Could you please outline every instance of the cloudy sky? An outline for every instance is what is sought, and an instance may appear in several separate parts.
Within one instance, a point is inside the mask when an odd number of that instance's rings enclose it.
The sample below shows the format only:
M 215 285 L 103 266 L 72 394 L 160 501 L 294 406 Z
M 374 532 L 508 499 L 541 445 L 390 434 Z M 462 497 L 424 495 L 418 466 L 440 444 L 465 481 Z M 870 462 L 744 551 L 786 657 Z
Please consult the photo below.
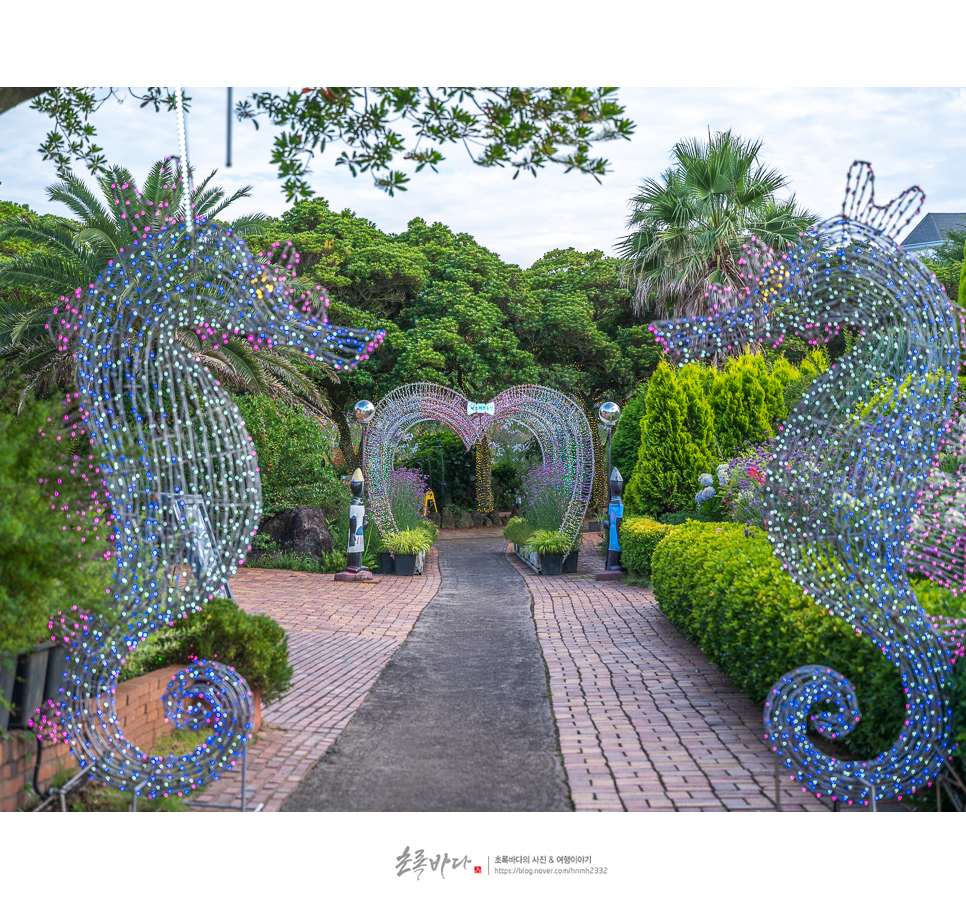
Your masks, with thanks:
M 611 171 L 601 182 L 554 167 L 512 180 L 512 170 L 476 168 L 461 147 L 451 146 L 438 173 L 413 174 L 408 191 L 391 198 L 375 188 L 367 175 L 352 178 L 346 168 L 333 166 L 338 147 L 315 159 L 309 183 L 337 209 L 349 208 L 387 232 L 400 232 L 413 217 L 442 222 L 458 232 L 467 232 L 506 260 L 525 267 L 552 248 L 600 249 L 609 254 L 625 231 L 629 200 L 645 177 L 657 177 L 668 167 L 671 146 L 680 139 L 730 129 L 743 137 L 763 140 L 761 160 L 787 177 L 788 187 L 802 205 L 826 217 L 839 211 L 846 172 L 853 159 L 869 159 L 875 171 L 880 201 L 916 183 L 927 193 L 925 211 L 966 211 L 963 165 L 966 160 L 966 88 L 652 88 L 624 87 L 618 97 L 637 126 L 632 139 L 599 145 L 595 152 L 611 161 Z M 225 168 L 226 87 L 186 87 L 193 100 L 188 120 L 189 158 L 202 176 L 217 168 L 217 182 L 228 189 L 253 185 L 252 197 L 235 211 L 258 210 L 278 216 L 288 207 L 270 160 L 272 127 L 233 124 L 233 166 Z M 44 188 L 56 180 L 54 169 L 35 152 L 50 128 L 49 119 L 31 110 L 28 102 L 0 116 L 0 198 L 24 203 L 41 212 L 68 213 L 47 201 Z M 154 160 L 179 151 L 175 115 L 141 108 L 130 97 L 121 105 L 109 99 L 95 116 L 99 141 L 109 162 L 124 165 L 140 180 Z M 247 97 L 254 87 L 235 87 L 235 100 Z

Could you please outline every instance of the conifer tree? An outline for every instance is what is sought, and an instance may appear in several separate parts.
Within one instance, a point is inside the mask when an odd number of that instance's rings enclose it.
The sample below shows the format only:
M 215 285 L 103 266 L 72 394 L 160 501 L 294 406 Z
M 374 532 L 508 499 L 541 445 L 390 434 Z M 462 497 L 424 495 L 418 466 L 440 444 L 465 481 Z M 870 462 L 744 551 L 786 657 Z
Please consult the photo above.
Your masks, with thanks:
M 698 490 L 698 476 L 713 469 L 713 458 L 698 448 L 688 431 L 688 396 L 676 380 L 674 372 L 668 364 L 662 362 L 651 377 L 645 400 L 645 411 L 641 423 L 641 444 L 634 472 L 624 494 L 627 514 L 646 514 L 655 515 L 690 507 Z
M 710 368 L 697 364 L 688 364 L 677 371 L 677 381 L 684 393 L 686 406 L 686 427 L 688 432 L 699 451 L 709 459 L 710 466 L 706 469 L 698 472 L 713 472 L 712 467 L 717 465 L 718 450 L 716 440 L 714 418 L 708 394 L 712 392 L 717 373 Z
M 714 384 L 711 401 L 718 443 L 723 459 L 739 456 L 746 450 L 746 442 L 760 443 L 773 434 L 772 421 L 784 417 L 785 411 L 782 389 L 777 380 L 770 379 L 761 356 L 743 355 L 730 360 Z

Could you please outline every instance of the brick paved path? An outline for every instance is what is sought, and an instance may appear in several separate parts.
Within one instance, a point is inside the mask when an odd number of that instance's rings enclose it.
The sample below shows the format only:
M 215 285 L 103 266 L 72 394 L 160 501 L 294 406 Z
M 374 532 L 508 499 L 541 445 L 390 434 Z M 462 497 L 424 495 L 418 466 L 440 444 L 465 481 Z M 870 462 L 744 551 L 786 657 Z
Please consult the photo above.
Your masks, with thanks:
M 263 803 L 265 811 L 277 811 L 305 775 L 340 734 L 394 652 L 410 632 L 420 612 L 435 595 L 441 582 L 435 548 L 428 558 L 423 577 L 382 576 L 379 584 L 337 583 L 328 575 L 261 569 L 240 569 L 230 582 L 235 601 L 249 613 L 272 615 L 288 632 L 290 660 L 294 670 L 291 690 L 281 699 L 263 709 L 263 727 L 248 752 L 247 779 L 251 804 Z M 196 801 L 238 804 L 240 797 L 240 780 L 224 776 Z
M 524 577 L 531 594 L 537 634 L 549 672 L 552 706 L 573 801 L 577 811 L 693 811 L 768 810 L 774 809 L 774 759 L 762 740 L 761 708 L 753 705 L 661 614 L 649 589 L 592 579 L 603 566 L 595 534 L 587 534 L 577 574 L 552 578 L 538 576 L 508 551 L 510 562 Z M 237 602 L 249 612 L 270 614 L 287 629 L 294 672 L 292 691 L 264 711 L 265 724 L 249 752 L 249 800 L 275 812 L 338 737 L 441 584 L 435 549 L 422 578 L 384 577 L 379 585 L 349 585 L 332 582 L 332 576 L 242 568 L 231 581 Z M 784 811 L 824 811 L 828 808 L 783 776 L 781 797 Z M 453 538 L 501 542 L 499 528 L 440 532 L 440 548 Z M 236 802 L 241 783 L 225 777 L 198 800 Z
M 508 549 L 509 560 L 523 574 L 534 601 L 534 617 L 549 672 L 552 704 L 571 793 L 577 811 L 749 811 L 775 809 L 774 758 L 763 741 L 762 713 L 661 614 L 650 590 L 617 582 L 596 582 L 591 574 L 604 569 L 596 534 L 585 534 L 577 574 L 550 578 L 538 576 Z M 783 775 L 781 786 L 782 809 L 786 811 L 828 811 L 827 807 Z

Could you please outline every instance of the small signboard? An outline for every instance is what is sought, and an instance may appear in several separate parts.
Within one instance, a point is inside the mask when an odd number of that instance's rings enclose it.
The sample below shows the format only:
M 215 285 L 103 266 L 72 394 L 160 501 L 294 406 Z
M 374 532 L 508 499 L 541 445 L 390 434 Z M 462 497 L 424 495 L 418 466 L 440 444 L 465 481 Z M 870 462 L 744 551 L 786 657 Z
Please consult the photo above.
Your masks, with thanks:
M 467 405 L 467 415 L 482 414 L 487 414 L 491 416 L 495 415 L 495 402 L 482 403 L 468 402 Z

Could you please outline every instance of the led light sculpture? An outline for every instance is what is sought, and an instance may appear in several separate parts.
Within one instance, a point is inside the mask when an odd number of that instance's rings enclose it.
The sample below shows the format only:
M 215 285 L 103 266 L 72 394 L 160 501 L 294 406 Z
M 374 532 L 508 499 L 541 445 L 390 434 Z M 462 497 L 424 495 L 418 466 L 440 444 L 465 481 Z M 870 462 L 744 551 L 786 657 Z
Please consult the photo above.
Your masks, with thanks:
M 960 348 L 956 316 L 941 286 L 919 261 L 903 252 L 890 237 L 916 215 L 924 197 L 916 186 L 884 206 L 875 205 L 870 164 L 857 161 L 850 167 L 842 215 L 817 225 L 779 258 L 750 239 L 740 256 L 747 285 L 743 291 L 711 289 L 708 316 L 652 324 L 652 329 L 678 357 L 699 357 L 752 345 L 777 347 L 785 335 L 798 334 L 816 345 L 847 326 L 860 333 L 855 346 L 811 387 L 791 413 L 776 440 L 764 483 L 765 524 L 774 550 L 791 577 L 822 606 L 873 641 L 901 675 L 906 705 L 904 724 L 892 748 L 869 761 L 847 761 L 822 752 L 808 735 L 808 728 L 833 739 L 848 733 L 860 718 L 855 692 L 847 677 L 829 668 L 805 665 L 783 676 L 769 692 L 764 712 L 765 736 L 780 760 L 811 792 L 847 803 L 858 802 L 907 794 L 932 781 L 951 752 L 949 690 L 950 654 L 937 630 L 926 620 L 909 583 L 905 564 L 915 509 L 932 470 L 954 403 Z
M 253 700 L 244 679 L 224 664 L 198 661 L 174 677 L 164 698 L 169 718 L 177 727 L 210 729 L 209 738 L 183 758 L 150 756 L 125 739 L 116 719 L 115 690 L 120 667 L 130 652 L 156 628 L 194 613 L 229 580 L 248 548 L 261 512 L 261 490 L 255 452 L 239 413 L 226 391 L 179 341 L 186 329 L 215 346 L 233 336 L 244 336 L 258 349 L 284 345 L 298 348 L 306 357 L 343 370 L 366 358 L 379 344 L 383 334 L 332 327 L 326 322 L 324 293 L 297 294 L 290 284 L 294 273 L 285 253 L 275 252 L 276 265 L 256 261 L 232 231 L 198 219 L 191 235 L 182 227 L 150 231 L 114 261 L 61 321 L 60 336 L 77 351 L 80 399 L 95 448 L 99 449 L 115 522 L 115 615 L 108 623 L 89 619 L 72 643 L 61 716 L 64 735 L 83 768 L 89 765 L 104 784 L 150 796 L 181 794 L 202 786 L 234 766 L 252 730 Z M 192 505 L 199 495 L 207 511 L 216 545 L 209 548 L 217 564 L 191 568 Z
M 499 394 L 491 404 L 470 403 L 462 394 L 437 384 L 419 383 L 400 387 L 390 392 L 379 402 L 368 426 L 363 462 L 374 518 L 383 535 L 398 532 L 388 497 L 388 481 L 395 464 L 395 454 L 406 432 L 420 422 L 433 421 L 444 423 L 458 435 L 467 449 L 473 447 L 491 426 L 515 422 L 529 431 L 539 444 L 545 464 L 550 464 L 569 497 L 560 531 L 573 541 L 579 533 L 590 498 L 593 482 L 594 457 L 592 435 L 586 415 L 577 403 L 558 391 L 545 387 L 529 385 L 512 387 Z

